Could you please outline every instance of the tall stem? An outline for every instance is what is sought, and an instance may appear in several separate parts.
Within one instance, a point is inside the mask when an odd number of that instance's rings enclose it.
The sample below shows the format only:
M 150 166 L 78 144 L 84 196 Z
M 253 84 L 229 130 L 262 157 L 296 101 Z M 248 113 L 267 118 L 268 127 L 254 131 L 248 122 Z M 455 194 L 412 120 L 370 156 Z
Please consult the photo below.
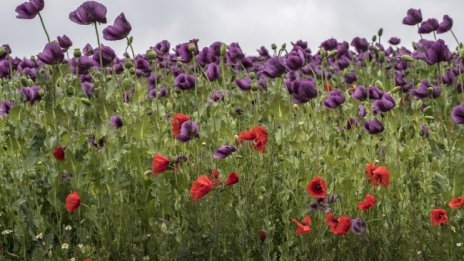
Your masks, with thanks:
M 452 30 L 450 30 L 451 33 L 455 40 L 457 44 L 458 50 L 461 48 L 460 45 L 460 43 L 458 39 Z
M 131 50 L 133 59 L 135 59 L 135 54 L 132 44 L 132 40 L 130 39 L 126 36 L 127 44 L 130 48 Z
M 48 32 L 46 28 L 42 17 L 40 13 L 38 13 L 39 19 L 40 17 L 41 24 L 48 40 L 48 42 L 51 42 Z
M 102 55 L 101 45 L 100 40 L 99 34 L 97 26 L 97 24 L 95 21 L 94 25 L 97 38 L 98 49 L 99 51 L 100 68 L 101 69 L 103 68 Z

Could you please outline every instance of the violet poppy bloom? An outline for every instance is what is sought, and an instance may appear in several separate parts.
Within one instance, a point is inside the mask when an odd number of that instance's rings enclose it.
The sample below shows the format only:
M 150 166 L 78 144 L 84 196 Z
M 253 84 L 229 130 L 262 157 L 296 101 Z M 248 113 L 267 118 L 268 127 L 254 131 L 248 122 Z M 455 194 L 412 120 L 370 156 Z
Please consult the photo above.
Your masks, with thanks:
M 381 122 L 376 119 L 369 121 L 365 121 L 364 125 L 364 129 L 370 134 L 377 134 L 383 132 L 384 128 L 384 127 Z
M 356 118 L 350 117 L 351 118 L 347 121 L 346 125 L 346 129 L 349 130 L 354 127 L 357 127 L 359 124 L 358 120 Z
M 115 20 L 113 25 L 108 27 L 103 30 L 103 37 L 105 40 L 114 41 L 123 39 L 128 36 L 132 28 L 130 24 L 127 20 L 124 14 L 125 13 L 121 13 Z
M 297 104 L 302 104 L 307 102 L 311 99 L 317 97 L 317 91 L 316 84 L 313 78 L 306 78 L 308 79 L 300 80 L 296 80 L 292 82 L 291 87 L 292 92 L 293 102 Z
M 425 50 L 425 56 L 426 62 L 430 65 L 432 65 L 441 62 L 445 62 L 449 61 L 452 57 L 452 55 L 449 50 L 448 47 L 442 39 L 440 39 L 428 45 Z
M 64 52 L 68 50 L 72 45 L 73 44 L 71 40 L 68 36 L 64 35 L 62 36 L 58 36 L 57 39 L 60 46 L 63 50 Z
M 156 44 L 153 48 L 153 49 L 156 53 L 159 56 L 163 56 L 169 53 L 170 45 L 169 41 L 165 40 L 162 41 Z
M 168 89 L 166 88 L 161 88 L 159 92 L 160 97 L 164 97 L 168 95 L 169 93 Z
M 243 78 L 245 79 L 237 79 L 234 81 L 237 86 L 243 91 L 247 91 L 251 89 L 252 80 L 248 77 Z
M 278 77 L 284 73 L 286 69 L 285 68 L 282 58 L 275 56 L 267 60 L 263 73 L 270 78 L 272 78 L 273 79 Z
M 355 90 L 353 92 L 351 96 L 355 99 L 359 101 L 363 101 L 363 100 L 367 99 L 367 91 L 365 87 L 363 86 L 357 86 Z
M 94 52 L 94 50 L 92 46 L 88 43 L 87 43 L 82 50 L 84 55 L 87 56 L 92 56 Z
M 23 19 L 33 19 L 39 12 L 43 10 L 44 6 L 44 0 L 29 0 L 29 2 L 25 2 L 20 5 L 17 6 L 15 10 L 16 11 L 18 15 L 17 14 L 16 18 Z
M 104 24 L 107 22 L 106 16 L 107 10 L 105 6 L 97 2 L 93 1 L 87 1 L 82 4 L 74 11 L 69 14 L 69 19 L 74 22 L 78 24 L 85 25 L 93 24 L 98 22 Z
M 331 194 L 331 195 L 327 197 L 327 203 L 330 204 L 334 202 L 338 199 L 338 195 L 336 194 Z
M 423 34 L 427 34 L 432 32 L 438 29 L 439 27 L 439 23 L 435 18 L 431 18 L 421 23 L 419 29 L 418 28 L 418 33 Z
M 396 104 L 395 101 L 391 95 L 385 92 L 381 99 L 375 101 L 372 106 L 374 114 L 376 114 L 380 112 L 387 112 L 394 108 L 395 104 Z
M 215 90 L 211 97 L 211 99 L 215 102 L 222 100 L 223 102 L 224 98 L 224 97 L 221 91 L 220 90 L 216 90 L 216 92 Z
M 360 118 L 364 118 L 367 114 L 365 107 L 363 105 L 359 105 L 358 108 L 358 115 Z
M 294 71 L 299 69 L 304 66 L 305 62 L 305 58 L 303 53 L 302 50 L 297 48 L 296 50 L 292 51 L 285 56 L 285 63 L 290 70 Z
M 364 38 L 356 37 L 352 40 L 351 44 L 356 50 L 359 54 L 360 53 L 364 52 L 368 50 L 369 44 L 367 40 Z
M 1 102 L 0 107 L 0 117 L 4 117 L 8 116 L 9 112 L 14 106 L 14 102 L 10 100 L 5 100 Z
M 426 137 L 424 138 L 428 138 L 430 134 L 429 131 L 428 127 L 426 125 L 422 124 L 420 126 L 421 130 L 420 131 L 420 135 Z
M 421 99 L 425 98 L 429 96 L 429 93 L 428 88 L 432 86 L 425 80 L 420 80 L 419 86 L 411 92 L 411 95 L 417 99 Z
M 464 104 L 459 104 L 461 105 L 456 106 L 452 109 L 451 116 L 452 119 L 454 123 L 459 124 L 464 124 Z
M 323 101 L 323 105 L 328 108 L 333 109 L 334 109 L 338 107 L 345 102 L 345 98 L 343 92 L 338 89 L 335 89 L 329 93 L 329 96 Z
M 0 60 L 0 79 L 6 77 L 10 75 L 10 67 L 9 62 L 6 58 L 5 60 Z
M 260 57 L 267 59 L 271 58 L 270 57 L 268 50 L 263 46 L 261 46 L 260 49 L 257 50 L 258 53 Z
M 221 75 L 221 71 L 219 66 L 215 63 L 211 63 L 207 65 L 207 68 L 205 74 L 206 78 L 210 81 L 214 81 L 218 79 L 219 79 L 220 75 Z
M 414 9 L 412 8 L 407 11 L 407 16 L 403 18 L 402 23 L 406 25 L 411 25 L 413 26 L 419 24 L 421 21 L 422 23 L 422 14 L 420 9 Z
M 228 63 L 230 64 L 234 64 L 238 63 L 241 59 L 245 57 L 245 56 L 239 44 L 237 43 L 231 43 L 228 48 L 227 50 L 226 57 Z
M 121 128 L 123 126 L 123 122 L 119 115 L 113 115 L 110 119 L 110 124 L 117 129 Z
M 40 59 L 43 63 L 51 65 L 58 64 L 62 62 L 64 58 L 64 54 L 59 44 L 55 42 L 51 42 L 53 43 L 47 43 L 44 48 L 43 52 L 39 53 L 38 55 L 39 61 Z
M 400 38 L 395 37 L 391 37 L 388 42 L 392 45 L 396 45 L 400 44 L 401 41 Z
M 237 150 L 235 146 L 231 146 L 224 144 L 214 152 L 214 158 L 219 159 L 224 159 Z
M 372 100 L 376 100 L 381 99 L 384 93 L 384 92 L 379 89 L 375 86 L 371 86 L 367 88 L 368 98 Z
M 187 75 L 183 73 L 181 73 L 175 78 L 174 83 L 175 87 L 176 87 L 181 90 L 186 90 L 191 89 L 195 87 L 195 77 L 192 75 Z
M 195 137 L 198 138 L 199 136 L 199 126 L 194 122 L 190 120 L 182 123 L 180 132 L 176 137 L 176 139 L 182 142 L 187 142 L 193 138 Z
M 357 77 L 355 73 L 356 72 L 351 71 L 344 76 L 345 83 L 350 84 L 351 84 L 357 81 Z
M 318 211 L 321 207 L 321 205 L 316 201 L 317 202 L 313 202 L 307 207 L 312 211 Z
M 443 21 L 440 23 L 438 28 L 436 32 L 439 34 L 441 34 L 447 32 L 451 29 L 453 25 L 453 21 L 452 18 L 447 15 L 444 15 L 443 17 Z
M 34 86 L 32 87 L 23 87 L 20 89 L 21 93 L 25 95 L 26 100 L 33 104 L 41 99 L 40 92 L 43 89 L 39 86 Z
M 94 86 L 92 82 L 82 82 L 81 84 L 81 88 L 84 94 L 89 98 L 91 98 L 93 95 L 94 90 Z
M 111 47 L 103 45 L 101 45 L 101 48 L 97 48 L 94 50 L 93 57 L 92 57 L 96 64 L 100 65 L 100 56 L 99 54 L 101 49 L 102 64 L 104 68 L 105 67 L 111 65 L 116 57 L 116 55 L 114 51 Z
M 106 137 L 101 137 L 98 141 L 98 143 L 95 142 L 95 134 L 93 133 L 91 133 L 89 141 L 89 144 L 95 147 L 95 148 L 102 149 L 104 147 L 106 139 L 104 138 Z
M 352 219 L 351 224 L 351 228 L 354 234 L 355 234 L 358 236 L 362 236 L 365 234 L 366 230 L 366 224 L 362 218 L 360 217 L 356 217 L 358 218 Z
M 320 44 L 320 48 L 324 48 L 327 51 L 333 50 L 333 49 L 337 48 L 338 43 L 336 39 L 332 38 L 331 38 L 324 41 Z

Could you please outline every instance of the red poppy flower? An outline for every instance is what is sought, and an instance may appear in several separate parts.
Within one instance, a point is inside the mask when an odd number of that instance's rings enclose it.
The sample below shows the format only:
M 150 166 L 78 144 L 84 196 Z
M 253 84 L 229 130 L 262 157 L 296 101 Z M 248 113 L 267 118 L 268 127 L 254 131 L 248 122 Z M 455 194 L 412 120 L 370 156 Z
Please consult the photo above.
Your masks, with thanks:
M 58 146 L 54 148 L 53 154 L 54 156 L 57 160 L 62 161 L 65 159 L 65 147 Z
M 221 183 L 219 177 L 219 171 L 217 169 L 213 169 L 212 172 L 212 173 L 216 180 L 216 185 L 220 185 Z
M 266 233 L 262 228 L 259 232 L 259 236 L 260 240 L 264 242 L 266 238 Z
M 194 181 L 190 190 L 190 193 L 191 197 L 194 201 L 198 201 L 202 197 L 209 193 L 211 189 L 212 189 L 214 185 L 212 181 L 208 176 L 204 175 L 202 175 Z
M 311 220 L 310 216 L 306 215 L 305 216 L 303 222 L 304 223 L 301 223 L 294 219 L 291 219 L 291 223 L 292 222 L 297 225 L 297 229 L 293 232 L 296 234 L 306 234 L 310 233 L 311 229 L 310 224 L 311 226 Z
M 367 212 L 368 209 L 372 207 L 376 204 L 376 199 L 373 195 L 369 194 L 366 194 L 364 200 L 365 201 L 358 202 L 358 207 L 361 211 L 366 212 Z
M 351 218 L 345 215 L 340 216 L 336 219 L 332 213 L 328 213 L 327 215 L 326 213 L 326 222 L 329 226 L 329 231 L 334 234 L 337 235 L 343 235 L 347 234 L 351 226 Z
M 78 193 L 76 192 L 72 192 L 74 193 L 69 194 L 66 199 L 66 208 L 68 212 L 68 213 L 72 214 L 80 205 L 80 197 Z
M 175 137 L 180 134 L 181 127 L 182 123 L 186 122 L 186 121 L 190 120 L 189 116 L 185 115 L 181 113 L 177 113 L 173 118 L 171 122 L 172 129 L 171 130 L 173 136 Z
M 372 179 L 373 177 L 373 172 L 378 166 L 377 164 L 369 163 L 370 164 L 366 165 L 365 170 L 366 176 L 368 179 Z
M 154 174 L 160 174 L 167 170 L 170 160 L 166 157 L 164 155 L 158 154 L 154 154 L 152 164 L 152 170 Z
M 451 199 L 449 203 L 448 202 L 449 207 L 454 208 L 459 208 L 463 206 L 464 206 L 464 195 L 460 196 L 462 197 L 458 197 Z
M 317 176 L 311 180 L 307 185 L 307 191 L 309 195 L 310 196 L 316 198 L 326 198 L 327 188 L 327 186 L 325 182 L 321 177 Z
M 433 209 L 430 216 L 432 225 L 435 226 L 442 224 L 448 223 L 448 218 L 444 209 Z
M 328 92 L 332 91 L 333 87 L 331 82 L 326 82 L 324 85 L 324 89 L 327 93 Z
M 254 148 L 258 151 L 263 153 L 265 152 L 265 148 L 267 141 L 268 134 L 266 130 L 263 126 L 258 126 L 249 131 L 243 131 L 238 137 L 238 142 L 242 143 L 244 139 L 245 140 L 251 141 L 252 139 L 254 142 Z
M 237 173 L 236 172 L 232 172 L 229 176 L 226 181 L 226 185 L 229 186 L 231 186 L 239 182 L 239 177 Z
M 388 187 L 390 183 L 390 174 L 387 168 L 383 166 L 379 166 L 371 173 L 373 174 L 373 178 L 371 180 L 371 185 L 375 186 L 380 185 L 386 187 Z

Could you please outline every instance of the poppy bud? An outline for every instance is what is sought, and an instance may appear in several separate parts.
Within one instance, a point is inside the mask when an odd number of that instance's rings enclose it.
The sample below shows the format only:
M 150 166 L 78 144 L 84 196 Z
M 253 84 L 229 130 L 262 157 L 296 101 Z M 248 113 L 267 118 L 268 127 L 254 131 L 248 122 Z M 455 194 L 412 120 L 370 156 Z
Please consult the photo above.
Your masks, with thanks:
M 191 52 L 195 52 L 196 50 L 196 48 L 195 43 L 192 42 L 188 44 L 188 51 Z
M 255 76 L 256 76 L 254 72 L 250 72 L 249 74 L 249 78 L 253 80 L 254 78 L 255 80 Z
M 335 57 L 338 53 L 338 51 L 337 50 L 333 50 L 329 52 L 328 57 L 330 58 Z
M 396 93 L 402 88 L 399 86 L 397 86 L 393 88 L 390 92 L 391 94 Z
M 90 100 L 86 98 L 80 98 L 80 101 L 84 104 L 88 106 L 92 105 L 91 104 Z
M 129 71 L 130 74 L 134 75 L 136 73 L 136 69 L 134 68 L 130 68 Z
M 432 116 L 425 116 L 426 119 L 430 120 L 434 120 L 434 117 Z
M 127 59 L 126 61 L 125 59 L 124 67 L 127 69 L 129 69 L 133 67 L 133 64 L 131 60 Z
M 460 51 L 460 58 L 463 59 L 464 59 L 464 48 L 461 48 Z
M 377 38 L 377 35 L 373 35 L 372 38 L 372 42 L 376 42 Z
M 150 49 L 150 51 L 149 49 L 146 53 L 147 58 L 152 61 L 153 60 L 155 60 L 157 56 L 155 52 L 154 51 Z
M 260 240 L 264 242 L 266 238 L 266 234 L 264 230 L 262 228 L 259 232 L 259 236 Z
M 132 84 L 131 80 L 129 78 L 125 78 L 123 81 L 122 85 L 123 85 L 124 90 L 129 90 L 131 88 Z
M 429 87 L 427 88 L 429 95 L 433 95 L 434 89 L 431 87 Z
M 275 51 L 277 50 L 277 46 L 274 42 L 272 45 L 271 43 L 271 49 Z
M 401 60 L 408 62 L 412 62 L 415 60 L 409 55 L 402 55 L 401 58 Z
M 77 58 L 81 57 L 81 52 L 79 48 L 75 48 L 73 54 L 74 57 Z
M 376 80 L 375 84 L 379 89 L 383 90 L 383 82 L 382 82 L 378 80 Z
M 0 46 L 0 56 L 3 56 L 5 53 L 6 52 L 4 47 Z
M 105 80 L 108 82 L 112 80 L 112 76 L 110 75 L 106 75 Z
M 326 56 L 326 52 L 324 48 L 320 48 L 320 55 L 323 60 Z
M 379 59 L 382 64 L 385 60 L 385 56 L 384 52 L 380 51 L 379 54 Z
M 380 38 L 383 34 L 383 28 L 381 28 L 377 31 L 379 32 L 377 33 Z
M 427 106 L 427 107 L 423 109 L 424 114 L 425 113 L 431 109 L 431 106 Z
M 45 95 L 45 91 L 46 90 L 43 89 L 39 90 L 38 94 L 40 95 L 38 96 L 42 96 L 41 97 Z
M 27 86 L 33 86 L 34 85 L 34 81 L 31 79 L 27 79 Z
M 24 86 L 29 86 L 27 85 L 28 83 L 27 78 L 23 76 L 21 76 L 20 79 L 21 84 Z
M 226 44 L 222 43 L 224 44 L 221 44 L 220 50 L 220 54 L 222 57 L 225 56 L 226 52 L 227 52 L 227 48 L 228 48 Z

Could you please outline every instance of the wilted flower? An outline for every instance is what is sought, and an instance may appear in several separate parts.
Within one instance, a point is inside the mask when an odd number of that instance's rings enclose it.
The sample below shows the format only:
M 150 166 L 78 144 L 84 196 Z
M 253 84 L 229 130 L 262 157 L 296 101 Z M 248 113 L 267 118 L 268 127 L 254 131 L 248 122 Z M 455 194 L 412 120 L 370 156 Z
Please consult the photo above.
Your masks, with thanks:
M 306 215 L 305 216 L 302 224 L 295 219 L 291 219 L 291 222 L 297 225 L 297 229 L 293 232 L 296 234 L 307 234 L 311 232 L 311 220 L 310 216 Z
M 105 40 L 114 41 L 123 39 L 128 36 L 132 28 L 130 24 L 127 20 L 124 14 L 125 13 L 121 13 L 115 20 L 113 25 L 108 27 L 103 30 L 103 37 Z

